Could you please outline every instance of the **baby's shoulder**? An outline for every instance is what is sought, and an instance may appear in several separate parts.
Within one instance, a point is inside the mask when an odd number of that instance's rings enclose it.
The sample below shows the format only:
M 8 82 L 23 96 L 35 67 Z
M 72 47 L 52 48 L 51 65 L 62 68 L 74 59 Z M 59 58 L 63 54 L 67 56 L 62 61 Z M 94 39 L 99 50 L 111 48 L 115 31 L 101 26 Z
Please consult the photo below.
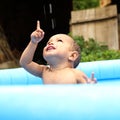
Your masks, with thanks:
M 84 72 L 80 70 L 76 69 L 73 68 L 72 71 L 77 74 L 84 74 Z

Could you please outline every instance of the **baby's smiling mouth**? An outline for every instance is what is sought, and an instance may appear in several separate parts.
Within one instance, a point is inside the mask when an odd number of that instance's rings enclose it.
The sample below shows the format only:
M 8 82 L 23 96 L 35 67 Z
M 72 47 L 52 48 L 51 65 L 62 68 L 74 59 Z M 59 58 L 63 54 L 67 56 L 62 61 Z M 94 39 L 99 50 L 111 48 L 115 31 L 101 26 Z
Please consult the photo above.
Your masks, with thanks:
M 49 51 L 50 50 L 54 50 L 55 48 L 56 47 L 49 45 L 51 46 L 48 46 L 46 50 Z

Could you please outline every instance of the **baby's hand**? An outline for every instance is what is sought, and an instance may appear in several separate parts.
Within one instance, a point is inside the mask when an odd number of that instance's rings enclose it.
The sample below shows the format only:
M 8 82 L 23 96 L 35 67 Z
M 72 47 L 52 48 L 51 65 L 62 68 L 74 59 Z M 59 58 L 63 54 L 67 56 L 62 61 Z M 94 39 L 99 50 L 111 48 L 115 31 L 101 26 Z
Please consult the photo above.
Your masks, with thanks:
M 32 31 L 31 37 L 31 41 L 36 44 L 40 42 L 44 37 L 44 32 L 40 27 L 40 23 L 41 22 L 37 21 L 37 27 L 35 31 L 33 33 Z
M 97 79 L 94 77 L 94 72 L 92 72 L 91 76 L 92 77 L 88 79 L 88 83 L 97 83 Z

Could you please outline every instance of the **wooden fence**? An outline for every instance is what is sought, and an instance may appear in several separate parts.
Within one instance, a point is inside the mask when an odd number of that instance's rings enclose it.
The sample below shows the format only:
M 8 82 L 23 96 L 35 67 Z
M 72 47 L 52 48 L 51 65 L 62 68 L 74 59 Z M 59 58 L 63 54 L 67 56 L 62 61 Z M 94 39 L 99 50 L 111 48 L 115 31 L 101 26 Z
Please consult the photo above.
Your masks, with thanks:
M 70 31 L 71 32 L 73 36 L 83 36 L 87 41 L 89 38 L 93 38 L 100 43 L 108 45 L 109 49 L 114 49 L 118 50 L 119 48 L 119 44 L 118 29 L 118 20 L 117 9 L 116 5 L 111 5 L 101 8 L 94 8 L 85 10 L 73 11 L 71 13 Z

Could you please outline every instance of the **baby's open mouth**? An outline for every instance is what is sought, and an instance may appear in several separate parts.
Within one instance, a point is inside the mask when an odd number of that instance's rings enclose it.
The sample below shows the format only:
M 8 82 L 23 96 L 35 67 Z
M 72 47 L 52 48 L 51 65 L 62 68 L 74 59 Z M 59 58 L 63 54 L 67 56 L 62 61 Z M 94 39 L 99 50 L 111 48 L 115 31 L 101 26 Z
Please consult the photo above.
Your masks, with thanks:
M 46 50 L 49 51 L 50 50 L 54 50 L 56 48 L 53 46 L 48 46 Z

